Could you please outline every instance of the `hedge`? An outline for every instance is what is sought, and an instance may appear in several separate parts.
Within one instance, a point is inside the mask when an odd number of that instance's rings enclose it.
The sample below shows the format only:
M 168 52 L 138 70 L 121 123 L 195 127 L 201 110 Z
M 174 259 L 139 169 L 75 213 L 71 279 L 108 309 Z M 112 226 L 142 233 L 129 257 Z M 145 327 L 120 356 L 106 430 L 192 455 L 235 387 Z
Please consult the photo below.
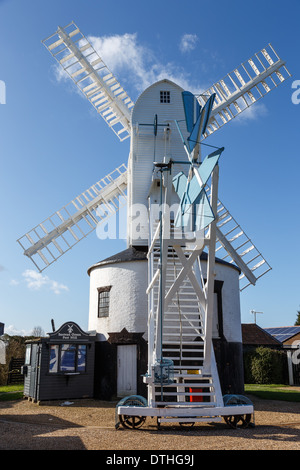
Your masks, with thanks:
M 279 384 L 286 383 L 287 379 L 287 364 L 286 355 L 284 352 L 264 347 L 257 347 L 256 349 L 249 351 L 244 354 L 244 370 L 245 378 L 244 376 L 245 383 L 268 384 Z

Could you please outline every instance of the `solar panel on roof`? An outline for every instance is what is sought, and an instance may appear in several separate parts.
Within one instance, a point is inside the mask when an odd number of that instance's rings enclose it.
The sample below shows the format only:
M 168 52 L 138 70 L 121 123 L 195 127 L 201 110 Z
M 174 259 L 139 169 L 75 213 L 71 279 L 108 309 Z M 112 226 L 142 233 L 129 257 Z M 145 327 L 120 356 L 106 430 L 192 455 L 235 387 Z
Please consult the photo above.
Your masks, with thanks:
M 296 334 L 300 332 L 300 326 L 293 326 L 291 327 L 279 327 L 265 328 L 265 331 L 275 337 L 278 341 L 283 342 L 285 341 Z
M 283 342 L 289 338 L 289 335 L 285 335 L 279 334 L 280 335 L 275 335 L 276 339 L 281 342 Z

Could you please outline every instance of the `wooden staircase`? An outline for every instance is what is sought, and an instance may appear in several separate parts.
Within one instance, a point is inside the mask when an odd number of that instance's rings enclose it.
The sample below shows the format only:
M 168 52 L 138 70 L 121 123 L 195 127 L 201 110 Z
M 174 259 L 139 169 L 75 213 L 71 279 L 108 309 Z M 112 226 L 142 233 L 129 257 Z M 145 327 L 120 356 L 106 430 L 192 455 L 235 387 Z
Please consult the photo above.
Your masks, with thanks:
M 158 322 L 162 323 L 161 343 L 161 360 L 169 369 L 169 374 L 165 377 L 148 378 L 149 394 L 152 400 L 152 406 L 170 408 L 170 416 L 159 417 L 159 422 L 168 421 L 189 422 L 207 421 L 201 414 L 197 417 L 200 409 L 219 406 L 221 394 L 220 386 L 215 362 L 210 375 L 203 374 L 204 352 L 205 340 L 204 309 L 197 295 L 190 279 L 186 277 L 170 302 L 165 309 L 161 320 L 158 315 L 151 315 L 154 332 L 159 327 Z M 174 247 L 169 243 L 165 272 L 164 293 L 168 292 L 174 284 L 183 266 Z M 149 255 L 149 264 L 153 277 L 159 268 L 160 258 L 159 241 L 153 244 L 153 250 Z M 160 294 L 159 283 L 153 286 L 152 311 L 157 313 Z M 186 259 L 190 256 L 192 249 L 185 247 L 184 252 Z M 219 417 L 209 416 L 208 421 L 219 421 Z M 190 416 L 192 407 L 195 415 Z M 174 416 L 176 409 L 178 409 L 178 415 Z M 188 416 L 184 415 L 189 410 Z M 154 344 L 154 350 L 158 344 Z M 159 365 L 155 368 L 159 370 Z M 196 262 L 200 263 L 199 258 Z

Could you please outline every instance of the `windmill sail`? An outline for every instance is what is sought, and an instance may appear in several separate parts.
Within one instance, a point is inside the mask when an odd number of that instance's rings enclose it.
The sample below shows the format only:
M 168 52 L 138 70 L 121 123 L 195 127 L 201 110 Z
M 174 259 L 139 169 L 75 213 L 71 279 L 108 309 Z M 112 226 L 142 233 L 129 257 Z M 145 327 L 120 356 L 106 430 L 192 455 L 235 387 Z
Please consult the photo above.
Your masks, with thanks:
M 124 164 L 115 170 L 36 227 L 17 240 L 23 249 L 25 255 L 29 257 L 40 271 L 50 265 L 118 210 L 121 206 L 126 204 L 127 169 Z M 64 27 L 59 27 L 54 34 L 42 41 L 44 45 L 118 137 L 121 141 L 131 136 L 130 120 L 132 108 L 134 104 L 90 43 L 75 24 L 72 22 Z M 194 146 L 198 138 L 204 139 L 245 110 L 290 76 L 284 64 L 270 44 L 252 58 L 242 64 L 199 96 L 196 103 L 191 93 L 185 91 L 184 100 L 187 129 L 191 133 L 200 114 L 209 107 L 209 101 L 213 102 L 209 120 L 205 124 L 205 133 L 200 137 L 197 129 L 197 138 L 191 135 L 189 144 Z M 237 265 L 241 270 L 242 290 L 250 284 L 255 284 L 256 280 L 271 269 L 269 265 L 222 203 L 219 201 L 216 227 L 217 243 L 216 254 L 220 257 Z
M 58 259 L 80 241 L 96 229 L 97 225 L 103 223 L 127 203 L 127 169 L 124 164 L 95 184 L 68 204 L 28 232 L 17 240 L 24 251 L 24 255 L 28 256 L 39 270 L 41 272 Z M 224 260 L 237 265 L 241 269 L 240 282 L 240 289 L 243 290 L 251 284 L 255 285 L 256 281 L 270 270 L 270 266 L 225 206 L 218 200 L 216 232 L 217 238 L 216 255 Z
M 216 256 L 239 267 L 241 271 L 240 278 L 240 290 L 242 291 L 251 284 L 255 285 L 258 279 L 264 275 L 272 269 L 269 264 L 229 211 L 220 200 L 218 200 L 217 211 L 216 238 L 217 236 L 216 251 Z
M 73 22 L 63 28 L 59 27 L 55 33 L 42 41 L 46 47 L 63 69 L 75 83 L 81 91 L 118 137 L 122 141 L 130 136 L 130 111 L 134 104 L 103 61 L 92 45 Z
M 211 95 L 215 94 L 214 106 L 212 110 L 206 133 L 204 134 L 203 139 L 214 133 L 217 130 L 242 112 L 246 110 L 253 104 L 291 76 L 285 65 L 285 61 L 281 60 L 270 43 L 266 48 L 263 49 L 212 86 L 202 94 L 198 96 L 198 101 L 202 107 Z
M 61 209 L 57 211 L 50 217 L 35 227 L 23 236 L 17 240 L 23 249 L 25 255 L 31 259 L 40 272 L 50 265 L 96 228 L 98 224 L 104 223 L 108 218 L 114 214 L 122 207 L 126 205 L 127 169 L 124 164 L 119 167 L 92 186 Z

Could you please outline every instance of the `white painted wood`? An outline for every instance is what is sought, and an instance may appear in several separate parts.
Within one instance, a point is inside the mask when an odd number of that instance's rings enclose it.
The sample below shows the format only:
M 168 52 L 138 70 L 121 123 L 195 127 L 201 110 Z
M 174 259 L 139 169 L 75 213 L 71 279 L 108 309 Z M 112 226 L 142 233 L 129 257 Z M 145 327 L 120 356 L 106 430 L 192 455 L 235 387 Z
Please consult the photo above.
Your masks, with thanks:
M 194 266 L 202 252 L 204 245 L 204 240 L 199 245 L 196 238 L 193 243 L 182 238 L 179 245 L 177 240 L 163 237 L 161 241 L 157 236 L 157 231 L 152 224 L 150 231 L 157 240 L 150 240 L 150 249 L 148 255 L 150 269 L 148 290 L 149 298 L 149 333 L 154 332 L 155 340 L 149 336 L 148 340 L 152 347 L 149 351 L 148 362 L 148 375 L 143 380 L 148 384 L 149 402 L 154 408 L 159 405 L 178 406 L 177 416 L 185 416 L 184 412 L 190 405 L 209 397 L 209 406 L 214 407 L 220 403 L 221 390 L 218 378 L 211 375 L 211 362 L 215 362 L 215 358 L 211 356 L 211 351 L 205 351 L 203 346 L 211 347 L 211 329 L 207 332 L 204 328 L 204 314 L 210 315 L 213 306 L 214 266 L 214 246 L 215 234 L 208 239 L 206 244 L 211 244 L 211 259 L 209 258 L 208 278 L 210 289 L 204 289 L 203 284 L 199 283 L 194 272 Z M 169 382 L 162 378 L 167 375 L 160 373 L 160 364 L 165 367 L 166 361 L 174 361 L 170 367 L 172 391 Z M 214 209 L 217 202 L 217 171 L 215 171 L 214 183 L 212 192 Z M 162 194 L 168 201 L 168 180 L 166 171 L 163 180 L 164 184 Z M 163 212 L 162 227 L 167 223 L 171 226 L 169 212 Z M 207 354 L 209 364 L 203 376 L 203 355 Z M 159 277 L 159 284 L 152 283 L 154 276 Z M 150 220 L 155 223 L 152 216 L 152 207 L 150 203 Z M 211 319 L 207 319 L 207 323 L 211 324 Z M 154 193 L 150 193 L 151 201 Z M 154 375 L 153 371 L 157 371 L 158 375 Z M 215 366 L 214 375 L 217 370 Z M 211 298 L 207 300 L 209 294 Z
M 81 240 L 107 220 L 110 216 L 114 214 L 122 207 L 126 206 L 127 169 L 125 165 L 121 165 L 85 191 L 44 221 L 17 240 L 24 250 L 24 254 L 30 258 L 36 266 L 40 272 L 51 264 Z
M 152 85 L 141 94 L 133 109 L 131 125 L 132 129 L 131 146 L 128 167 L 130 176 L 128 180 L 128 244 L 138 245 L 148 245 L 149 233 L 148 213 L 146 211 L 141 219 L 141 232 L 139 238 L 134 232 L 134 227 L 133 223 L 138 205 L 148 206 L 148 199 L 154 168 L 153 163 L 167 161 L 171 158 L 175 161 L 187 160 L 180 136 L 174 121 L 181 121 L 183 135 L 187 137 L 184 121 L 185 117 L 182 101 L 182 88 L 168 80 L 162 80 Z M 170 103 L 160 103 L 160 91 L 170 91 Z M 187 171 L 182 166 L 174 165 L 173 174 L 179 171 Z M 178 198 L 174 190 L 169 203 L 178 202 Z M 157 136 L 154 135 L 154 124 L 155 114 L 158 122 Z M 159 204 L 159 192 L 158 190 L 156 203 Z M 155 197 L 152 202 L 155 203 Z
M 197 98 L 202 106 L 211 94 L 216 93 L 215 105 L 212 111 L 204 139 L 213 133 L 225 124 L 245 110 L 284 81 L 291 75 L 285 66 L 285 62 L 278 57 L 270 43 L 266 47 L 224 77 L 223 79 L 213 85 Z
M 287 354 L 288 370 L 289 381 L 289 385 L 294 385 L 294 378 L 293 369 L 292 356 L 292 352 L 291 350 L 287 350 Z
M 210 374 L 212 365 L 212 358 L 211 354 L 212 350 L 212 331 L 214 308 L 214 292 L 215 270 L 215 256 L 216 234 L 216 221 L 214 221 L 210 224 L 208 236 L 209 237 L 208 248 L 207 280 L 205 285 L 206 299 L 205 324 L 205 335 L 204 356 L 203 373 Z M 212 175 L 211 205 L 214 215 L 217 211 L 218 191 L 219 169 L 218 164 L 214 169 Z
M 119 415 L 128 414 L 134 416 L 147 416 L 176 417 L 183 416 L 182 413 L 187 417 L 197 417 L 206 416 L 207 418 L 211 417 L 224 416 L 239 415 L 252 414 L 254 410 L 253 405 L 242 405 L 222 407 L 208 407 L 190 404 L 190 406 L 182 410 L 178 407 L 167 407 L 163 408 L 119 406 L 117 410 Z M 212 421 L 209 418 L 208 421 Z
M 121 141 L 130 136 L 130 111 L 134 104 L 90 43 L 73 22 L 63 28 L 58 26 L 56 33 L 43 41 L 44 45 L 58 62 L 63 69 L 70 77 L 118 137 Z M 63 42 L 65 47 L 60 47 Z M 96 101 L 100 96 L 101 100 Z

